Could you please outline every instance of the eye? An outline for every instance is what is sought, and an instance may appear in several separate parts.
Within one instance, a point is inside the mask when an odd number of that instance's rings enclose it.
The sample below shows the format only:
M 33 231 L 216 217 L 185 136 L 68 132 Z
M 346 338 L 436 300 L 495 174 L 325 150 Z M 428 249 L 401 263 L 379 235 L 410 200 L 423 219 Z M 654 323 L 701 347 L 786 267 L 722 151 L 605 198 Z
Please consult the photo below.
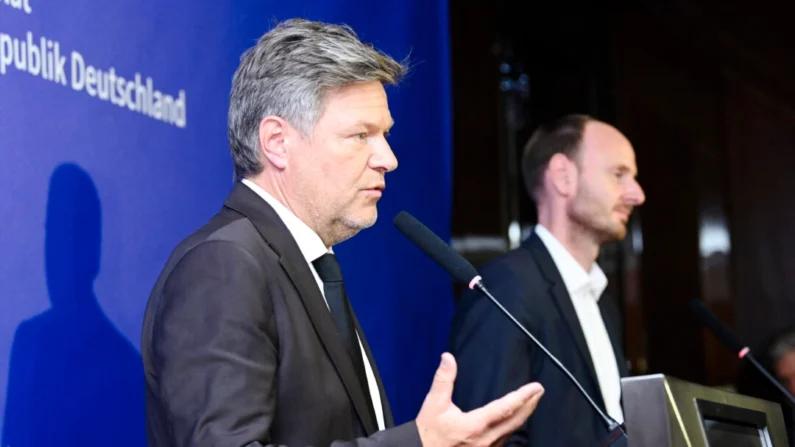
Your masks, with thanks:
M 623 169 L 617 169 L 613 172 L 613 176 L 614 176 L 616 180 L 620 182 L 624 180 L 631 173 L 626 169 L 621 168 Z
M 360 133 L 353 135 L 353 137 L 358 140 L 363 141 L 367 139 L 368 135 L 367 133 Z

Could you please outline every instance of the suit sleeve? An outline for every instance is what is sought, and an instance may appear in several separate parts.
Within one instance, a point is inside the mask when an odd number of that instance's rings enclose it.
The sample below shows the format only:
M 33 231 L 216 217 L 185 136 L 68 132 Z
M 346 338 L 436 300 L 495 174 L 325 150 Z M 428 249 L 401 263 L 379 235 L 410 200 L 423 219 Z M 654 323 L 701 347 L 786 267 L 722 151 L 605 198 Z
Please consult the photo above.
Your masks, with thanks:
M 534 347 L 522 332 L 487 298 L 472 290 L 466 290 L 459 299 L 450 337 L 450 349 L 458 364 L 458 374 L 455 382 L 453 401 L 464 411 L 469 411 L 482 406 L 533 381 Z M 490 293 L 523 325 L 534 335 L 535 330 L 529 314 L 521 303 L 523 298 L 518 286 L 508 281 L 491 281 Z M 512 435 L 506 445 L 527 445 L 527 433 L 524 425 Z
M 177 265 L 166 282 L 153 333 L 153 350 L 159 385 L 159 398 L 166 410 L 168 418 L 167 424 L 172 436 L 171 445 L 179 447 L 210 446 L 270 446 L 270 428 L 274 417 L 276 376 L 278 364 L 278 339 L 270 297 L 272 292 L 267 283 L 268 272 L 242 247 L 226 241 L 210 241 L 195 247 Z M 412 422 L 374 435 L 370 438 L 334 443 L 333 447 L 362 446 L 420 445 L 416 425 Z

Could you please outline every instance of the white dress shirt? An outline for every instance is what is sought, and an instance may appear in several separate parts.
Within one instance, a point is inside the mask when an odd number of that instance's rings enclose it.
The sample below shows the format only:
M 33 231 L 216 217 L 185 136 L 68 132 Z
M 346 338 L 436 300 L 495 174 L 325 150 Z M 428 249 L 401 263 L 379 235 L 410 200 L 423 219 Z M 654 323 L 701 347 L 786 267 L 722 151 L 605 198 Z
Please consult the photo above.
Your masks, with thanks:
M 315 269 L 312 262 L 327 253 L 333 253 L 332 249 L 326 247 L 320 237 L 291 211 L 263 189 L 248 179 L 244 179 L 241 181 L 271 205 L 288 229 L 295 240 L 307 263 L 325 300 L 325 296 L 323 283 Z M 369 359 L 362 345 L 360 337 L 357 331 L 357 336 L 361 350 L 371 398 L 375 412 L 379 430 L 383 430 L 385 426 L 382 405 L 378 388 Z
M 624 417 L 620 402 L 621 395 L 620 380 L 615 354 L 597 303 L 607 284 L 607 279 L 601 268 L 594 262 L 589 274 L 565 248 L 546 228 L 539 224 L 535 227 L 535 231 L 546 247 L 560 273 L 571 299 L 582 329 L 592 360 L 601 392 L 608 414 L 619 423 L 623 423 Z

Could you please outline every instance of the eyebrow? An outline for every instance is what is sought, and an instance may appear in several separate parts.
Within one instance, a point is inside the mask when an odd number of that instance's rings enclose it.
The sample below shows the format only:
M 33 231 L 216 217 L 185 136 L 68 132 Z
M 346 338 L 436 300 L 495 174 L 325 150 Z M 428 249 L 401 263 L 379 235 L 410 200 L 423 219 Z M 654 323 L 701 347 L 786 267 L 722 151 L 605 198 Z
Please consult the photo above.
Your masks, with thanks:
M 369 130 L 382 128 L 376 122 L 370 121 L 360 120 L 352 125 L 351 127 L 365 127 Z M 385 127 L 385 131 L 389 131 L 395 124 L 395 120 L 390 120 L 389 124 Z
M 622 164 L 613 167 L 612 169 L 614 169 L 620 172 L 621 173 L 631 173 L 635 176 L 639 175 L 638 174 L 637 171 L 633 171 L 633 169 L 626 165 Z

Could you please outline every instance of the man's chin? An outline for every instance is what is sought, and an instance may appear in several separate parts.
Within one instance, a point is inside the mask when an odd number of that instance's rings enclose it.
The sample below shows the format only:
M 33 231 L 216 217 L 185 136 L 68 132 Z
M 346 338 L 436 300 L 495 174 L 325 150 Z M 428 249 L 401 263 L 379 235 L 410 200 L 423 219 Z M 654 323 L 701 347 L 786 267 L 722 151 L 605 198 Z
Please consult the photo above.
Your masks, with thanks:
M 371 213 L 364 213 L 357 215 L 349 216 L 346 220 L 345 218 L 346 223 L 350 228 L 358 230 L 366 229 L 372 227 L 376 223 L 378 215 L 377 210 L 374 209 Z
M 618 224 L 614 230 L 614 240 L 619 241 L 623 240 L 627 235 L 627 228 L 625 224 Z
M 619 241 L 623 240 L 627 236 L 627 231 L 626 226 L 621 224 L 617 224 L 600 232 L 601 234 L 601 242 L 604 243 Z

